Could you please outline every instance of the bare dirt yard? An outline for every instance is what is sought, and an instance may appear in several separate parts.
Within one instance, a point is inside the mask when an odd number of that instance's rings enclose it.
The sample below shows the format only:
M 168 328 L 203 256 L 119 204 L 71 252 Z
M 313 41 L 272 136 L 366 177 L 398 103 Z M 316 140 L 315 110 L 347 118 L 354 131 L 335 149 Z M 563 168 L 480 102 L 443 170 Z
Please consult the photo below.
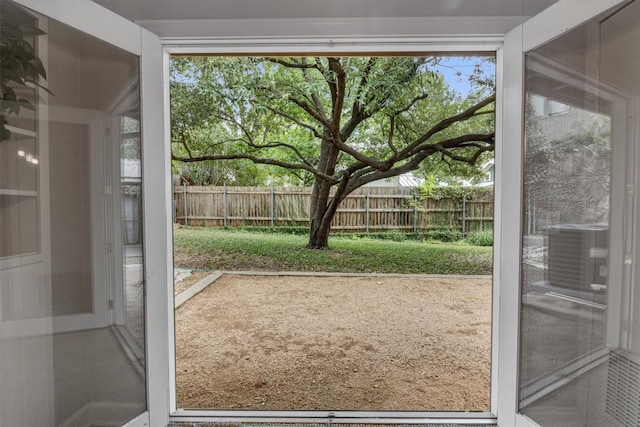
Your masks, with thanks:
M 181 408 L 304 410 L 319 409 L 352 410 L 437 410 L 480 411 L 489 410 L 491 321 L 491 279 L 475 277 L 320 277 L 224 275 L 206 289 L 176 310 L 176 360 L 177 404 Z

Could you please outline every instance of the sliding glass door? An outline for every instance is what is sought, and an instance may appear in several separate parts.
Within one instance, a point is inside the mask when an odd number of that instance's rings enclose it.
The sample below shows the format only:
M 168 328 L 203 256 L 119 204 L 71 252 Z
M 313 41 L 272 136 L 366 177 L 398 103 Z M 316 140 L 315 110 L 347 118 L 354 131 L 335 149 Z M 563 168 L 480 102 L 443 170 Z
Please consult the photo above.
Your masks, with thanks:
M 0 115 L 0 356 L 0 426 L 54 426 L 123 425 L 132 421 L 147 425 L 147 376 L 144 297 L 146 293 L 142 216 L 141 81 L 141 29 L 88 1 L 56 2 L 29 0 L 18 2 L 1 0 L 2 100 Z
M 525 53 L 524 142 L 524 161 L 519 362 L 519 410 L 529 421 L 539 425 L 560 427 L 637 425 L 640 421 L 637 393 L 640 388 L 639 293 L 638 272 L 638 171 L 640 167 L 637 109 L 640 89 L 640 2 L 634 2 L 620 10 L 607 12 Z

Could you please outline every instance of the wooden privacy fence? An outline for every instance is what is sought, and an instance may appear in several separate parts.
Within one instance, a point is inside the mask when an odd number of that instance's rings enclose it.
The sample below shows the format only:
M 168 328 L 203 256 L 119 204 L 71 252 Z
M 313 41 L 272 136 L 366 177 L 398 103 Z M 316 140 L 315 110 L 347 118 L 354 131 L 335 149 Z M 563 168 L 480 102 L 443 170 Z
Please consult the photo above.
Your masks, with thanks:
M 347 232 L 369 232 L 391 230 L 407 232 L 424 232 L 432 230 L 458 230 L 464 234 L 470 231 L 493 229 L 493 198 L 490 193 L 472 197 L 452 198 L 420 198 L 414 188 L 374 187 L 363 187 L 350 194 L 341 204 L 332 222 L 332 230 Z M 215 227 L 258 226 L 267 227 L 290 226 L 308 226 L 311 188 L 271 187 L 211 187 L 183 186 L 174 188 L 174 221 L 184 225 Z

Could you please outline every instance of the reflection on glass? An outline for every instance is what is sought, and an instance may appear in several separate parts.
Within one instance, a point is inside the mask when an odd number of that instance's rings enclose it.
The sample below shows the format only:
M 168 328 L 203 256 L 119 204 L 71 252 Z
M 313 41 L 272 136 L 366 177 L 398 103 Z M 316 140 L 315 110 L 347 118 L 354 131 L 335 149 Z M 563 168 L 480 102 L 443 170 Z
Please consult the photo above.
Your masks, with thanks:
M 124 249 L 124 275 L 126 310 L 126 322 L 128 330 L 141 346 L 144 342 L 144 310 L 142 240 L 142 183 L 140 147 L 140 124 L 137 109 L 129 110 L 120 117 L 120 156 L 121 194 L 122 234 Z
M 528 99 L 543 100 L 545 104 L 565 105 L 566 112 L 564 116 L 537 115 L 532 101 L 526 110 L 528 118 L 525 184 L 525 221 L 523 279 L 524 287 L 522 315 L 524 327 L 523 331 L 522 350 L 526 355 L 521 364 L 521 379 L 526 383 L 536 379 L 603 345 L 604 308 L 607 277 L 608 229 L 611 135 L 609 117 L 596 112 L 550 100 L 544 96 L 531 94 Z M 537 88 L 532 85 L 527 88 L 532 92 Z M 535 61 L 535 57 L 529 56 L 528 62 Z
M 637 259 L 633 246 L 628 243 L 636 227 L 635 175 L 638 167 L 636 134 L 627 130 L 636 126 L 629 110 L 631 93 L 638 94 L 640 64 L 627 53 L 640 43 L 640 9 L 637 3 L 605 21 L 588 23 L 531 52 L 526 56 L 525 151 L 520 370 L 520 411 L 540 425 L 561 427 L 639 425 L 640 419 L 635 391 L 640 389 L 640 376 L 634 381 L 629 373 L 640 367 L 628 334 L 635 326 L 628 313 L 633 310 L 633 283 L 629 266 Z
M 144 266 L 141 219 L 141 177 L 139 95 L 139 58 L 48 18 L 3 0 L 0 4 L 4 26 L 37 25 L 47 36 L 25 36 L 25 40 L 42 61 L 47 77 L 39 82 L 51 92 L 30 87 L 16 87 L 16 95 L 28 99 L 34 108 L 3 112 L 10 135 L 3 131 L 0 151 L 0 426 L 123 425 L 146 409 L 144 354 Z M 2 58 L 10 48 L 3 30 Z

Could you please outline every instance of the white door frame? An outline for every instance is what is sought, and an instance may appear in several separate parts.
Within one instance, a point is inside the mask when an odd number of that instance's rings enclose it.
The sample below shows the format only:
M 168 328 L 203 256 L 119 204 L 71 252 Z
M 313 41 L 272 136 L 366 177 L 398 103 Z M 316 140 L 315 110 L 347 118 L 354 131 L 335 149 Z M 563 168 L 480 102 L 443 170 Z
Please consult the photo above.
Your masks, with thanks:
M 170 54 L 266 54 L 283 53 L 295 55 L 302 55 L 321 52 L 325 55 L 336 55 L 357 52 L 394 53 L 400 54 L 405 53 L 426 52 L 433 54 L 439 52 L 457 52 L 482 54 L 489 52 L 499 52 L 503 38 L 494 36 L 479 37 L 475 43 L 468 39 L 455 41 L 436 36 L 429 37 L 394 38 L 392 43 L 388 43 L 383 39 L 375 39 L 366 37 L 325 39 L 321 38 L 280 37 L 274 38 L 254 37 L 232 42 L 228 39 L 184 40 L 162 40 L 165 44 L 165 67 L 168 69 Z M 298 410 L 276 411 L 245 411 L 206 409 L 191 410 L 177 408 L 176 401 L 174 326 L 173 305 L 173 293 L 167 295 L 170 302 L 167 314 L 169 321 L 170 404 L 172 419 L 178 421 L 208 420 L 241 421 L 254 421 L 258 419 L 262 422 L 276 421 L 287 422 L 322 422 L 331 418 L 334 422 L 383 422 L 394 423 L 422 423 L 437 422 L 441 423 L 492 424 L 496 422 L 496 409 L 495 392 L 497 381 L 497 346 L 493 345 L 492 364 L 492 396 L 490 412 L 461 412 L 407 411 L 345 411 L 329 410 L 307 411 Z M 166 254 L 170 272 L 172 272 L 172 239 L 166 243 L 170 251 Z M 499 324 L 497 310 L 494 310 L 493 329 L 494 337 Z M 494 295 L 499 294 L 500 282 L 494 275 Z M 167 203 L 166 217 L 172 218 L 171 204 Z M 497 76 L 497 86 L 501 87 L 501 77 Z M 165 83 L 165 91 L 169 91 L 168 79 Z M 168 160 L 165 167 L 170 171 L 170 161 Z M 169 114 L 169 106 L 167 102 L 167 117 Z M 497 183 L 496 194 L 500 191 Z

